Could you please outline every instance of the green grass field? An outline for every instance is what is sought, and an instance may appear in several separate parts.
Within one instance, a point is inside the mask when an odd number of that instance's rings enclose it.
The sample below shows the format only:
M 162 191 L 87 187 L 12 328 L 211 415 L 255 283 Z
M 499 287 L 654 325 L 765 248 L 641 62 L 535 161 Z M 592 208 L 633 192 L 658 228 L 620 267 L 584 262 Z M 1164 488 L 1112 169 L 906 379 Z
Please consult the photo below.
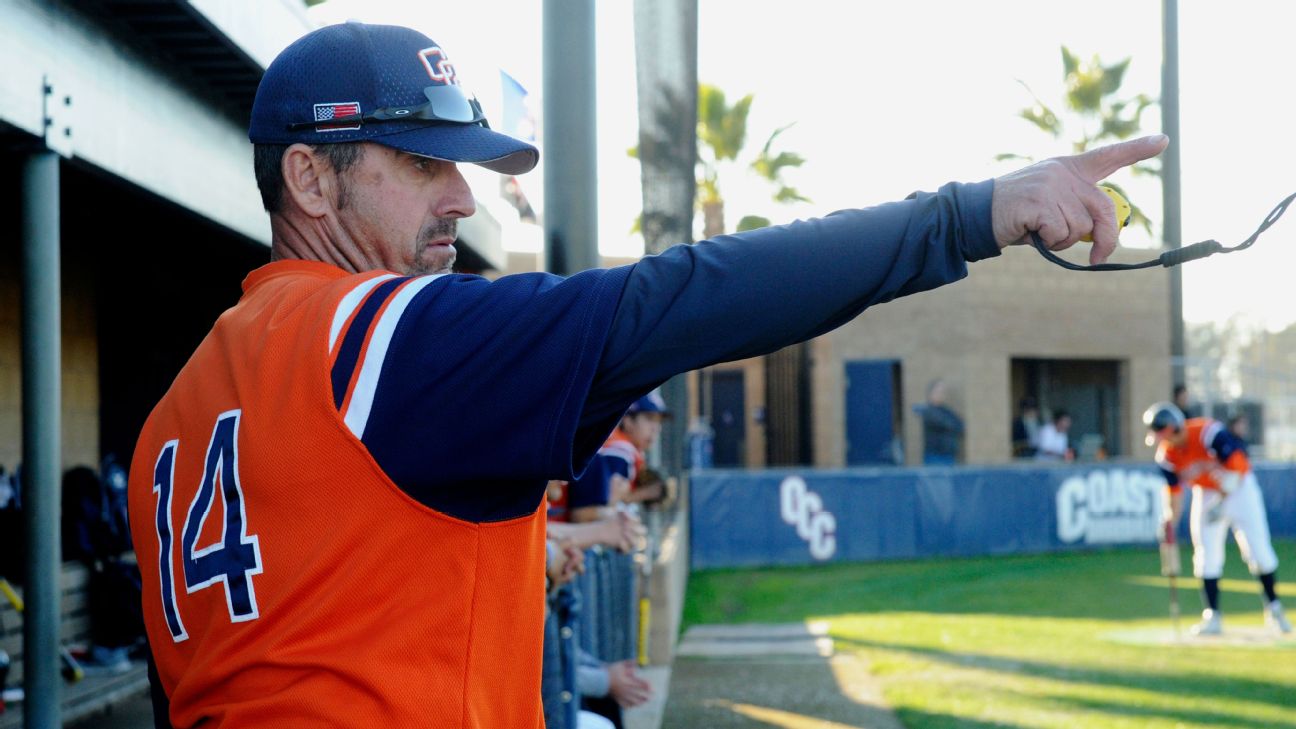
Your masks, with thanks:
M 694 573 L 690 578 L 684 618 L 686 625 L 827 619 L 838 652 L 855 651 L 868 661 L 895 713 L 908 729 L 951 727 L 1232 727 L 1296 729 L 1296 642 L 1244 647 L 1211 645 L 1138 645 L 1109 638 L 1112 632 L 1169 629 L 1167 585 L 1156 574 L 1159 562 L 1154 547 L 1096 552 L 755 570 L 719 570 Z M 1226 628 L 1256 628 L 1262 624 L 1258 584 L 1243 567 L 1235 546 L 1230 543 L 1221 603 Z M 1180 578 L 1184 629 L 1197 618 L 1201 605 L 1196 580 Z M 1284 564 L 1296 564 L 1296 542 L 1275 543 Z M 1287 585 L 1289 611 L 1296 612 L 1296 585 Z

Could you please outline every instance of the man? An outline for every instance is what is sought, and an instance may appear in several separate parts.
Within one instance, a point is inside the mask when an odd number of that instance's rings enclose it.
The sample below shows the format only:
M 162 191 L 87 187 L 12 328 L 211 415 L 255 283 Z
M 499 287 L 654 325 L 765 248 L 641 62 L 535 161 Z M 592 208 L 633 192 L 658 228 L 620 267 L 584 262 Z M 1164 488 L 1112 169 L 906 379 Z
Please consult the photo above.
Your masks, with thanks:
M 926 402 L 915 407 L 922 420 L 923 429 L 924 465 L 955 465 L 964 429 L 963 420 L 955 411 L 946 405 L 948 385 L 943 381 L 938 379 L 929 383 Z
M 1187 419 L 1173 403 L 1161 402 L 1148 407 L 1142 418 L 1148 429 L 1147 445 L 1157 447 L 1155 458 L 1167 481 L 1165 519 L 1161 531 L 1162 542 L 1173 543 L 1175 526 L 1183 513 L 1183 483 L 1192 484 L 1193 492 L 1189 526 L 1193 545 L 1194 575 L 1202 580 L 1204 609 L 1202 620 L 1190 630 L 1197 635 L 1219 635 L 1222 629 L 1218 585 L 1224 565 L 1224 544 L 1230 527 L 1245 560 L 1262 585 L 1265 624 L 1283 633 L 1292 632 L 1276 593 L 1276 571 L 1278 560 L 1271 543 L 1265 510 L 1256 477 L 1250 469 L 1245 444 L 1217 421 L 1209 418 Z
M 144 578 L 144 612 L 158 677 L 159 717 L 183 727 L 345 725 L 538 728 L 545 552 L 545 482 L 577 477 L 630 404 L 678 372 L 773 351 L 844 324 L 869 306 L 965 277 L 968 262 L 994 256 L 1035 229 L 1052 249 L 1064 249 L 1092 231 L 1091 262 L 1105 259 L 1117 244 L 1113 205 L 1094 183 L 1165 148 L 1166 138 L 1149 138 L 1044 162 L 990 182 L 950 185 L 894 203 L 673 249 L 630 266 L 560 277 L 529 273 L 496 280 L 451 274 L 457 220 L 474 214 L 474 199 L 455 163 L 474 163 L 510 175 L 532 169 L 539 153 L 526 143 L 490 131 L 475 101 L 463 95 L 444 50 L 410 29 L 349 23 L 316 30 L 285 49 L 263 74 L 248 131 L 262 195 L 271 217 L 272 262 L 248 275 L 240 303 L 222 315 L 145 423 L 130 474 L 130 518 Z
M 1041 428 L 1038 438 L 1036 456 L 1037 460 L 1060 461 L 1073 461 L 1074 454 L 1069 445 L 1069 432 L 1072 422 L 1069 412 L 1063 409 L 1059 409 L 1054 412 L 1052 420 Z
M 1187 386 L 1181 383 L 1176 383 L 1173 388 L 1172 395 L 1173 404 L 1184 414 L 1186 418 L 1192 418 L 1201 416 L 1197 409 L 1191 404 L 1189 392 Z
M 1229 418 L 1227 425 L 1228 430 L 1242 442 L 1245 444 L 1250 441 L 1250 435 L 1249 420 L 1246 414 L 1242 413 L 1238 413 Z
M 667 486 L 659 478 L 650 483 L 641 483 L 641 476 L 645 471 L 645 452 L 655 444 L 660 435 L 663 418 L 668 416 L 666 405 L 659 392 L 655 390 L 631 404 L 615 429 L 597 453 L 584 473 L 569 484 L 567 491 L 567 509 L 572 522 L 584 522 L 605 518 L 608 508 L 619 503 L 637 503 L 661 499 Z
M 1038 405 L 1034 397 L 1026 396 L 1019 401 L 1019 416 L 1013 420 L 1011 430 L 1013 457 L 1021 459 L 1034 457 L 1038 449 L 1037 445 L 1041 428 Z

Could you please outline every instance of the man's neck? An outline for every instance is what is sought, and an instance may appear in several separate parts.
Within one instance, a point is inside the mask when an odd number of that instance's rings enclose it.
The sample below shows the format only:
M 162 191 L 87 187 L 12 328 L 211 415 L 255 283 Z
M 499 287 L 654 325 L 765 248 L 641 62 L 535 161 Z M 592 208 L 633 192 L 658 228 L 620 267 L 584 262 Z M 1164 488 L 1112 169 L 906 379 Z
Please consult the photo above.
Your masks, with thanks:
M 356 273 L 368 270 L 359 260 L 352 260 L 336 246 L 328 243 L 321 230 L 316 230 L 318 223 L 312 218 L 303 219 L 289 215 L 279 214 L 271 214 L 271 260 L 300 260 L 317 261 L 330 264 L 352 273 Z

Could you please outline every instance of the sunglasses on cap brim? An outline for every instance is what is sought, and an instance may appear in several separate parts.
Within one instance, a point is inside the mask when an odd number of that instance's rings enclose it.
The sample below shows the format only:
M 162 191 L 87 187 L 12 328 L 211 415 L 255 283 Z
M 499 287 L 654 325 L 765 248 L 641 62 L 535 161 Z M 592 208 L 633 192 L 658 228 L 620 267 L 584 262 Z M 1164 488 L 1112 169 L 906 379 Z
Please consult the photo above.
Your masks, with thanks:
M 434 85 L 423 88 L 427 100 L 424 104 L 378 108 L 368 114 L 359 114 L 306 122 L 290 123 L 287 128 L 290 132 L 322 126 L 334 126 L 342 124 L 356 124 L 419 121 L 465 124 L 478 124 L 485 128 L 490 129 L 477 98 L 466 95 L 458 85 Z

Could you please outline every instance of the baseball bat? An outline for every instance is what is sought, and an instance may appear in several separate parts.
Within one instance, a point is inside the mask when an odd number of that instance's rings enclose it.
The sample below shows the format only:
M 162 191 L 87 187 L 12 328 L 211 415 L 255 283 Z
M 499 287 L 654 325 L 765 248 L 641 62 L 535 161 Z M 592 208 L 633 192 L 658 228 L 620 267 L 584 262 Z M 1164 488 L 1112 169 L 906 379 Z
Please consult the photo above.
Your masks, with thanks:
M 1180 553 L 1174 539 L 1173 524 L 1167 524 L 1160 545 L 1161 574 L 1169 579 L 1170 611 L 1176 642 L 1180 637 L 1180 610 L 1177 592 L 1177 577 L 1181 571 Z
M 1176 575 L 1169 575 L 1170 605 L 1170 613 L 1172 620 L 1173 628 L 1176 641 L 1180 640 L 1181 635 L 1180 628 L 1180 610 L 1176 586 Z
M 66 681 L 74 683 L 83 679 L 85 675 L 84 670 L 81 666 L 65 647 L 60 646 L 58 650 L 63 665 L 61 672 Z M 0 590 L 20 615 L 24 610 L 24 602 L 4 577 L 0 577 Z

